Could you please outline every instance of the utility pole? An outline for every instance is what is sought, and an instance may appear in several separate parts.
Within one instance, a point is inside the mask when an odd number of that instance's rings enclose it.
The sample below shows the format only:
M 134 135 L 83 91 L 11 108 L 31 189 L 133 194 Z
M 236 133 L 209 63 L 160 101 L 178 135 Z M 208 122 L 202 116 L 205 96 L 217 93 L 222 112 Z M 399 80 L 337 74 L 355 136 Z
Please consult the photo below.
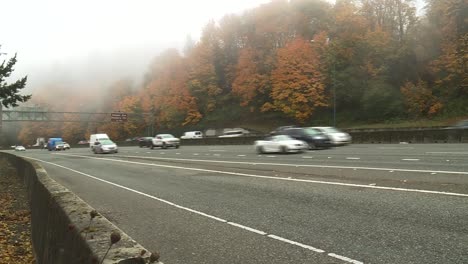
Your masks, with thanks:
M 333 66 L 332 80 L 333 90 L 333 127 L 336 127 L 336 66 L 335 57 L 333 54 L 333 62 L 332 60 Z

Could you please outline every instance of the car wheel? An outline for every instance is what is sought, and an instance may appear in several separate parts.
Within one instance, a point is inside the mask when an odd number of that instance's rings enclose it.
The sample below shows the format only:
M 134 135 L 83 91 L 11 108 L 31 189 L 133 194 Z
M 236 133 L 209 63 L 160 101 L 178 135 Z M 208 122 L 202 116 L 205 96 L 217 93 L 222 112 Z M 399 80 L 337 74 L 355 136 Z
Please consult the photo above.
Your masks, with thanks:
M 282 146 L 281 148 L 281 152 L 284 154 L 288 153 L 288 148 L 286 146 Z
M 150 147 L 152 149 L 154 149 L 154 145 L 152 143 Z
M 166 143 L 163 142 L 162 147 L 162 149 L 167 149 Z
M 262 146 L 258 146 L 256 149 L 258 154 L 261 154 L 265 153 L 263 147 Z
M 309 149 L 313 150 L 317 148 L 316 147 L 314 143 L 310 142 L 308 143 Z
M 96 151 L 93 147 L 92 151 L 95 155 L 96 153 Z
M 176 145 L 175 148 L 177 149 L 181 146 L 178 145 Z

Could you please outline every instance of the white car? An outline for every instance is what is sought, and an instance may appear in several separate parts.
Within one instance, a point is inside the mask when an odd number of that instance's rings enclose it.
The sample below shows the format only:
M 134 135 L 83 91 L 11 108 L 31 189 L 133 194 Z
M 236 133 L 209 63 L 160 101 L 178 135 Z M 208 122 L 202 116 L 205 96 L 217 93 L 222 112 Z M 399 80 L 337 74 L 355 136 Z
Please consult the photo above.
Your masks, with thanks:
M 308 149 L 308 144 L 300 140 L 297 140 L 289 136 L 285 135 L 275 135 L 267 137 L 263 140 L 259 140 L 255 141 L 255 149 L 259 154 L 271 152 L 278 153 L 302 152 Z
M 240 130 L 231 130 L 233 131 L 229 131 L 222 133 L 224 134 L 217 137 L 219 138 L 227 138 L 236 137 L 240 137 L 245 135 L 244 131 Z
M 66 142 L 63 142 L 64 148 L 64 150 L 70 149 L 70 145 Z
M 157 134 L 152 140 L 151 149 L 152 149 L 155 147 L 160 147 L 164 149 L 171 147 L 179 148 L 180 144 L 180 139 L 173 136 L 174 135 L 168 134 Z
M 109 140 L 102 140 L 98 141 L 95 141 L 92 147 L 92 152 L 96 154 L 101 153 L 101 154 L 108 153 L 118 153 L 118 146 L 113 141 Z
M 15 149 L 15 151 L 25 151 L 26 150 L 25 147 L 21 146 L 16 146 Z
M 351 143 L 352 139 L 352 137 L 348 133 L 341 131 L 336 128 L 332 127 L 311 127 L 314 129 L 318 130 L 323 133 L 329 137 L 332 144 L 336 146 L 341 145 L 346 145 Z

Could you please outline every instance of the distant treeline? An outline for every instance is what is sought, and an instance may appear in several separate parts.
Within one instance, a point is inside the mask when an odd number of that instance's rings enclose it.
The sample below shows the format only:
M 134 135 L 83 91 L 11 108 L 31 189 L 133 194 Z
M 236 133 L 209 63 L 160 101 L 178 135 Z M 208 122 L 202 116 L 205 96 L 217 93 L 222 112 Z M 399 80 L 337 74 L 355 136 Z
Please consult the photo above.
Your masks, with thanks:
M 423 16 L 416 16 L 415 0 L 337 0 L 335 4 L 320 0 L 275 0 L 239 15 L 227 15 L 219 21 L 211 21 L 204 27 L 200 40 L 195 42 L 188 38 L 183 52 L 173 49 L 164 52 L 155 57 L 145 76 L 143 86 L 135 87 L 130 81 L 118 80 L 107 91 L 96 111 L 117 111 L 140 113 L 154 113 L 155 130 L 166 130 L 237 124 L 270 122 L 276 120 L 300 124 L 312 124 L 318 120 L 330 123 L 335 105 L 339 120 L 377 122 L 392 119 L 411 119 L 464 115 L 468 114 L 467 47 L 467 8 L 465 0 L 427 0 Z M 38 123 L 24 125 L 20 135 L 22 140 L 27 141 L 40 136 L 61 135 L 71 141 L 78 140 L 96 131 L 106 131 L 115 140 L 145 134 L 151 121 L 147 119 L 119 124 L 111 123 L 99 125 L 94 124 L 64 123 L 57 127 Z M 69 111 L 80 111 L 88 99 L 79 97 L 67 103 Z M 53 109 L 54 102 L 43 98 L 41 102 Z

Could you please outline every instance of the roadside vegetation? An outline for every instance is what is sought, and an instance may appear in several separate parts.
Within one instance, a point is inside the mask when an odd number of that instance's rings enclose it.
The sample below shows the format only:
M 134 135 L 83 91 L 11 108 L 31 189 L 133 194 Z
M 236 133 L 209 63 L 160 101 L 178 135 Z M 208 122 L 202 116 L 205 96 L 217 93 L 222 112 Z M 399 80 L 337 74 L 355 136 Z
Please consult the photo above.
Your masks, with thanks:
M 16 174 L 16 170 L 5 160 L 0 160 L 0 264 L 9 264 L 13 263 L 22 264 L 28 264 L 35 263 L 33 253 L 31 239 L 31 218 L 25 188 Z
M 96 93 L 85 93 L 65 88 L 68 84 L 56 84 L 38 89 L 32 101 L 37 106 L 50 111 L 66 111 L 150 113 L 144 116 L 137 116 L 124 123 L 25 123 L 19 133 L 20 141 L 27 142 L 45 135 L 60 135 L 70 142 L 76 142 L 97 131 L 105 131 L 114 140 L 122 140 L 130 137 L 147 135 L 153 123 L 155 131 L 179 132 L 195 129 L 230 127 L 246 127 L 264 131 L 278 125 L 296 124 L 301 125 L 333 125 L 333 110 L 336 109 L 336 125 L 341 128 L 378 127 L 437 126 L 451 125 L 468 114 L 468 81 L 466 68 L 468 56 L 468 33 L 464 18 L 465 9 L 463 0 L 444 1 L 425 0 L 426 8 L 418 16 L 414 0 L 358 0 L 354 1 L 338 0 L 334 5 L 324 0 L 271 1 L 239 15 L 230 14 L 217 21 L 208 21 L 198 42 L 188 38 L 184 50 L 169 49 L 156 56 L 146 72 L 141 73 L 145 80 L 141 85 L 117 76 L 114 84 L 108 87 L 94 86 Z M 66 99 L 51 102 L 47 94 Z M 100 107 L 92 107 L 90 102 L 98 102 Z

